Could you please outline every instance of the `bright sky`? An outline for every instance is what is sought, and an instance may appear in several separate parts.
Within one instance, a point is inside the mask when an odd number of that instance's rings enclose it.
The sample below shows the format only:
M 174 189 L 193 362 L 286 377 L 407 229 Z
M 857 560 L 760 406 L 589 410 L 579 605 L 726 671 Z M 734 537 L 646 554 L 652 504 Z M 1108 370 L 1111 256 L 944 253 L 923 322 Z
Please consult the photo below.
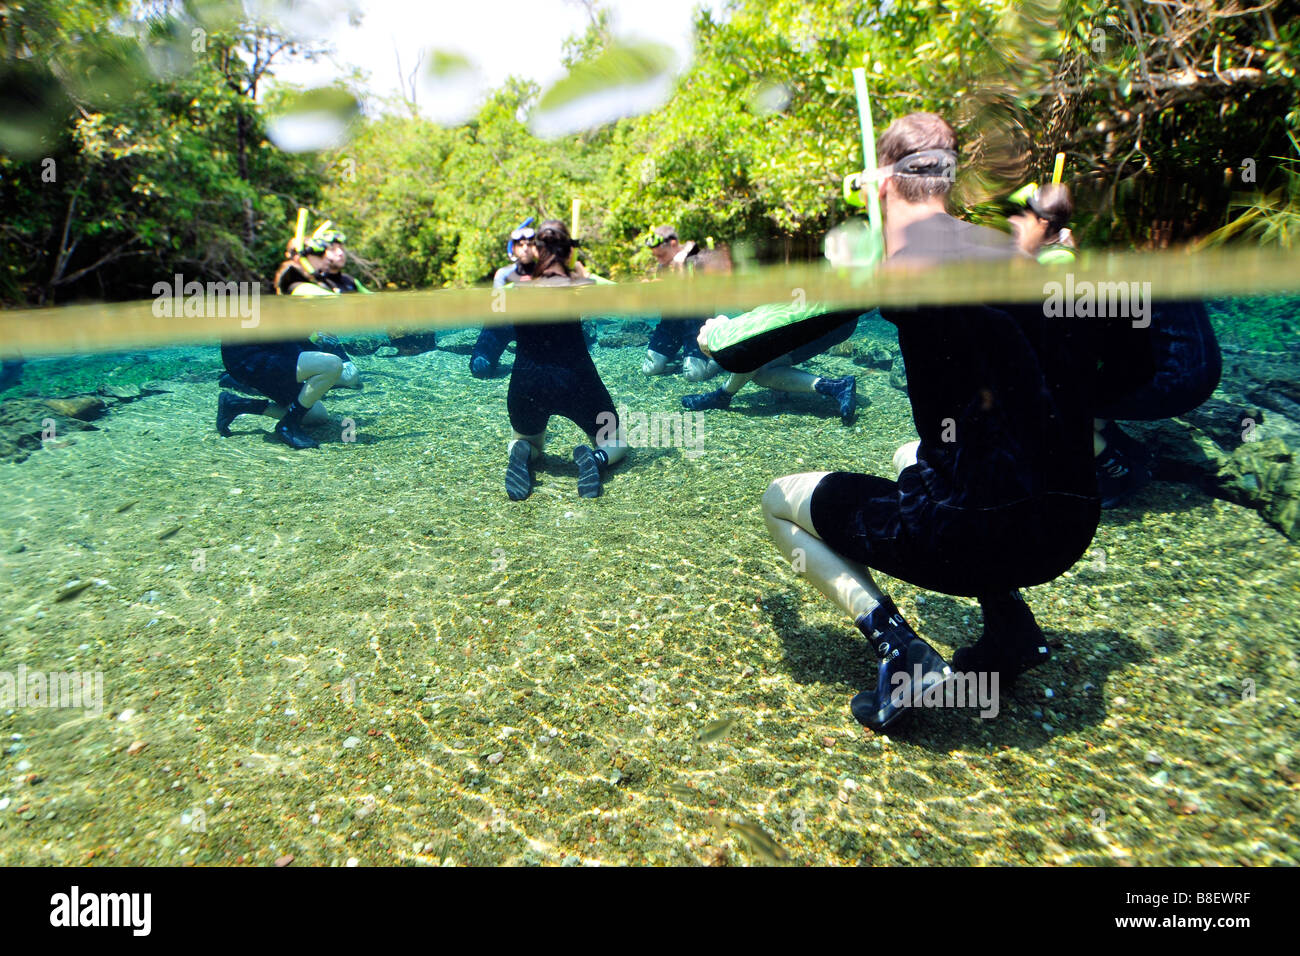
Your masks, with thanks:
M 438 122 L 456 123 L 472 113 L 487 90 L 498 87 L 509 74 L 520 75 L 537 81 L 544 89 L 564 74 L 560 62 L 563 40 L 584 30 L 589 20 L 585 7 L 574 0 L 432 0 L 366 0 L 356 5 L 363 12 L 359 26 L 350 26 L 345 15 L 330 16 L 323 11 L 347 9 L 345 0 L 319 0 L 314 4 L 294 4 L 298 8 L 315 6 L 314 15 L 295 15 L 290 21 L 300 30 L 320 36 L 335 47 L 333 62 L 303 63 L 279 67 L 276 78 L 306 86 L 324 85 L 338 77 L 340 67 L 359 67 L 369 75 L 369 93 L 379 97 L 399 92 L 398 56 L 404 73 L 409 73 L 421 52 L 434 49 L 466 56 L 478 70 L 477 82 L 435 86 L 425 81 L 416 97 L 423 113 Z M 607 0 L 616 37 L 661 42 L 678 53 L 679 69 L 688 62 L 691 51 L 691 26 L 695 8 L 702 4 L 718 11 L 723 0 Z

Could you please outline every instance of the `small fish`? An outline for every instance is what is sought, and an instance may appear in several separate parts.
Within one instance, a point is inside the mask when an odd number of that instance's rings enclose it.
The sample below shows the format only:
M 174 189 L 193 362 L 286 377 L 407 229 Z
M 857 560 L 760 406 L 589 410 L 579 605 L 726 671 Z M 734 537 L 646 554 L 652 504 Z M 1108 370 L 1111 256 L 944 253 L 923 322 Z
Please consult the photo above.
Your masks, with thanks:
M 771 863 L 778 863 L 787 861 L 790 857 L 789 852 L 775 842 L 763 828 L 756 823 L 746 819 L 738 821 L 729 820 L 725 821 L 725 826 L 741 835 L 752 850 L 760 857 Z
M 697 742 L 705 744 L 714 742 L 724 737 L 736 722 L 736 717 L 716 720 L 705 726 L 696 738 Z
M 698 795 L 698 791 L 686 785 L 675 783 L 668 783 L 664 785 L 665 791 L 673 795 L 684 798 L 689 798 Z
M 137 504 L 138 504 L 138 499 L 136 499 L 125 503 L 117 507 L 114 512 L 116 514 L 120 514 L 129 510 Z
M 453 716 L 459 712 L 459 707 L 453 704 L 450 704 L 433 711 L 430 716 L 430 720 L 441 720 Z
M 56 602 L 61 602 L 69 600 L 75 597 L 87 589 L 92 585 L 93 581 L 89 580 L 71 582 L 59 591 L 55 597 Z
M 177 525 L 172 527 L 158 535 L 158 540 L 165 540 L 175 535 L 182 529 L 183 525 Z

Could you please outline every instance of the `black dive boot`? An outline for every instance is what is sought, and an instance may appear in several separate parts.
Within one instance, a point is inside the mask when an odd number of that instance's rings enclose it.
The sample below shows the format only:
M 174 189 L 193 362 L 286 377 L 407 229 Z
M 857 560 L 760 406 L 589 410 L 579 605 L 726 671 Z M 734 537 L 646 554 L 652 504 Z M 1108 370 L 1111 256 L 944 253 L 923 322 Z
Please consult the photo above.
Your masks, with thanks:
M 856 378 L 852 376 L 847 376 L 842 378 L 833 379 L 821 378 L 817 381 L 814 387 L 817 393 L 833 398 L 837 401 L 842 422 L 847 425 L 851 423 L 854 416 L 856 405 Z
M 875 690 L 859 692 L 851 701 L 851 711 L 857 720 L 874 731 L 881 732 L 898 722 L 915 706 L 919 704 L 924 694 L 952 676 L 952 671 L 940 655 L 915 633 L 898 611 L 892 600 L 886 597 L 875 610 L 858 618 L 856 624 L 871 643 L 880 659 L 877 684 Z
M 302 421 L 308 409 L 295 400 L 290 404 L 286 413 L 277 424 L 274 431 L 276 437 L 290 447 L 299 450 L 319 447 L 319 442 L 309 436 L 302 431 Z
M 269 400 L 247 398 L 227 392 L 220 392 L 219 397 L 216 425 L 218 433 L 225 437 L 231 437 L 230 426 L 235 418 L 243 414 L 262 414 L 269 405 Z
M 532 493 L 533 481 L 530 463 L 531 447 L 528 442 L 520 440 L 511 447 L 505 480 L 508 497 L 512 500 L 518 501 L 526 499 Z
M 974 645 L 956 650 L 951 664 L 957 672 L 998 672 L 1003 686 L 1010 687 L 1022 673 L 1047 661 L 1051 655 L 1044 636 L 1019 590 L 979 598 L 984 617 L 984 630 L 978 642 Z
M 601 496 L 603 489 L 600 467 L 608 462 L 607 454 L 600 450 L 593 450 L 590 446 L 582 445 L 574 448 L 573 457 L 579 469 L 578 486 L 579 497 L 592 498 Z
M 734 395 L 721 387 L 714 391 L 684 396 L 681 400 L 684 407 L 693 411 L 728 408 Z
M 1102 509 L 1110 509 L 1120 506 L 1142 489 L 1150 481 L 1150 473 L 1142 462 L 1131 457 L 1117 446 L 1109 445 L 1095 461 L 1098 489 Z

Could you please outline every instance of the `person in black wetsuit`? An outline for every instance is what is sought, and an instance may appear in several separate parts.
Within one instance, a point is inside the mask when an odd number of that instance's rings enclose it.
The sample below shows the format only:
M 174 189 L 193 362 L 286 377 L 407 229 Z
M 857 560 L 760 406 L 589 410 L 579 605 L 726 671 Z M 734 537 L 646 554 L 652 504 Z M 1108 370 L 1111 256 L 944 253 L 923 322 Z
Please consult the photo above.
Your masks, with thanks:
M 643 373 L 649 376 L 666 374 L 669 362 L 681 351 L 684 377 L 691 382 L 704 381 L 720 374 L 720 367 L 702 354 L 696 339 L 703 320 L 694 318 L 661 318 L 651 334 L 642 368 Z M 718 250 L 704 250 L 694 241 L 680 242 L 675 227 L 665 225 L 653 228 L 645 243 L 656 263 L 656 272 L 681 274 L 726 261 L 726 271 L 730 271 L 730 256 L 723 247 Z
M 320 444 L 302 429 L 329 421 L 321 399 L 331 388 L 344 381 L 352 364 L 338 340 L 318 333 L 309 339 L 292 341 L 221 343 L 222 360 L 231 383 L 223 377 L 223 385 L 261 393 L 262 398 L 250 398 L 223 391 L 219 395 L 216 426 L 220 435 L 230 438 L 232 421 L 242 414 L 267 414 L 280 419 L 273 432 L 276 438 L 295 449 L 315 448 Z M 324 296 L 364 290 L 352 277 L 341 272 L 342 236 L 318 231 L 299 248 L 297 239 L 289 241 L 285 259 L 273 279 L 277 295 Z M 354 365 L 349 376 L 356 378 Z
M 536 230 L 532 227 L 533 217 L 529 216 L 520 227 L 512 232 L 507 244 L 507 253 L 511 264 L 497 270 L 493 279 L 494 288 L 499 289 L 511 284 L 529 281 L 538 258 L 535 242 Z M 514 339 L 514 330 L 510 324 L 485 326 L 481 331 L 473 348 L 470 360 L 471 374 L 477 378 L 489 378 L 495 374 L 501 357 L 509 343 Z
M 1121 429 L 1116 420 L 1153 421 L 1185 414 L 1207 401 L 1218 386 L 1222 370 L 1221 352 L 1204 302 L 1184 301 L 1152 304 L 1149 327 L 1144 331 L 1148 343 L 1151 374 L 1141 384 L 1098 409 L 1094 440 L 1098 486 L 1103 508 L 1116 508 L 1130 499 L 1150 481 L 1149 456 L 1143 444 Z
M 506 492 L 513 501 L 527 499 L 533 488 L 532 463 L 542 456 L 547 424 L 554 414 L 570 419 L 589 436 L 592 445 L 579 445 L 572 453 L 579 472 L 578 490 L 581 497 L 596 497 L 602 493 L 602 472 L 625 456 L 626 448 L 613 402 L 591 358 L 580 322 L 522 323 L 514 327 L 517 345 L 508 391 L 507 403 L 512 432 L 506 476 Z M 571 264 L 573 245 L 563 221 L 545 220 L 536 234 L 538 261 L 528 288 L 591 285 L 594 280 L 574 277 Z
M 1037 303 L 1023 306 L 972 305 L 880 310 L 898 328 L 918 442 L 914 453 L 897 456 L 898 481 L 872 475 L 822 472 L 793 475 L 775 480 L 763 496 L 764 519 L 778 548 L 792 561 L 797 552 L 809 581 L 853 618 L 880 660 L 877 687 L 852 699 L 853 716 L 876 731 L 891 726 L 953 673 L 942 657 L 916 634 L 871 576 L 875 570 L 930 590 L 979 598 L 985 631 L 976 645 L 959 650 L 952 661 L 958 671 L 994 672 L 1006 683 L 1050 656 L 1045 640 L 1018 589 L 1051 581 L 1087 551 L 1099 519 L 1091 442 L 1097 355 L 1093 325 L 1049 319 Z M 951 217 L 944 210 L 957 159 L 955 134 L 939 116 L 919 112 L 894 121 L 878 140 L 888 268 L 917 268 L 933 262 L 974 259 L 1005 260 L 1021 256 L 1007 236 Z
M 820 394 L 836 402 L 842 422 L 846 425 L 852 423 L 856 407 L 856 377 L 850 376 L 834 379 L 817 376 L 796 366 L 849 339 L 856 330 L 858 319 L 854 317 L 817 339 L 767 363 L 753 373 L 731 373 L 722 386 L 712 391 L 684 396 L 681 400 L 684 407 L 693 411 L 729 408 L 735 395 L 750 381 L 764 388 L 789 394 Z M 716 258 L 711 251 L 697 255 L 697 270 L 702 273 L 713 272 L 725 274 L 731 272 L 731 257 Z M 697 336 L 700 324 L 694 329 Z

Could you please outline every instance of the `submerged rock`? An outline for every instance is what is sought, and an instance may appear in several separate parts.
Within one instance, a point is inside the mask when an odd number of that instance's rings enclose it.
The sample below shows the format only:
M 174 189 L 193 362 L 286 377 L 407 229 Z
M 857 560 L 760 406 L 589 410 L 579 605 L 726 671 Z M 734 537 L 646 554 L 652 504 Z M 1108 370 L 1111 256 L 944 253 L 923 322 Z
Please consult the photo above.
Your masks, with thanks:
M 1245 443 L 1226 459 L 1213 479 L 1213 491 L 1217 496 L 1258 509 L 1266 518 L 1293 541 L 1300 541 L 1300 455 L 1279 438 Z
M 58 414 L 84 421 L 92 420 L 101 416 L 108 407 L 102 398 L 95 396 L 76 396 L 69 398 L 60 398 L 44 399 L 43 403 Z

